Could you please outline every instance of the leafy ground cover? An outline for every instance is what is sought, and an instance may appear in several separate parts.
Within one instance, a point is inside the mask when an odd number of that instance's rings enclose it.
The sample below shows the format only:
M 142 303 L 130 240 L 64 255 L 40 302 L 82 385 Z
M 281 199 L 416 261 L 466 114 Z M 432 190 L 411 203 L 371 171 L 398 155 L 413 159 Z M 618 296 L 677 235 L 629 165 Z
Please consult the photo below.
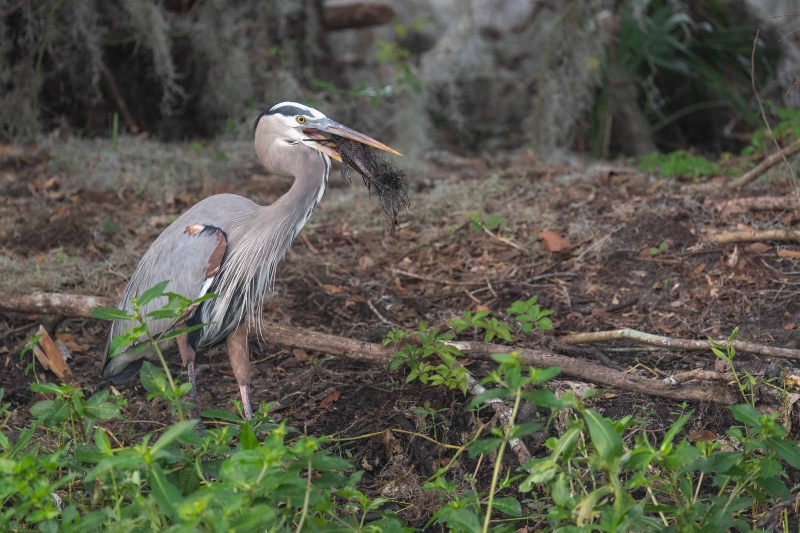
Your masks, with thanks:
M 495 396 L 512 405 L 512 430 L 459 386 L 464 373 L 441 350 L 422 360 L 399 344 L 396 368 L 376 367 L 339 357 L 253 341 L 254 399 L 272 404 L 250 425 L 235 416 L 236 383 L 221 350 L 199 356 L 200 406 L 215 406 L 215 420 L 203 434 L 177 420 L 157 369 L 149 369 L 143 381 L 112 390 L 99 376 L 107 325 L 98 320 L 0 314 L 3 402 L 3 519 L 10 527 L 47 529 L 216 530 L 263 528 L 294 530 L 502 529 L 532 531 L 567 527 L 576 530 L 706 530 L 710 526 L 740 530 L 782 524 L 798 527 L 788 504 L 797 484 L 796 414 L 762 393 L 762 375 L 737 407 L 675 401 L 582 385 L 546 369 L 529 369 L 510 356 L 465 367 Z M 412 208 L 396 241 L 387 236 L 379 209 L 361 190 L 333 187 L 279 270 L 275 296 L 266 306 L 267 319 L 374 342 L 418 332 L 462 339 L 558 348 L 558 338 L 567 333 L 628 327 L 669 336 L 724 338 L 739 325 L 738 339 L 796 347 L 796 261 L 792 244 L 718 245 L 709 236 L 741 226 L 756 229 L 792 228 L 797 216 L 793 209 L 724 210 L 733 195 L 724 188 L 687 190 L 680 178 L 666 180 L 629 167 L 545 168 L 523 159 L 457 160 L 410 175 Z M 123 137 L 118 153 L 101 144 L 59 145 L 3 164 L 0 174 L 3 288 L 115 295 L 152 239 L 181 211 L 210 192 L 236 191 L 266 204 L 290 186 L 290 180 L 263 175 L 242 144 L 160 148 Z M 730 364 L 722 356 L 616 344 L 595 350 L 573 348 L 571 354 L 648 375 Z M 41 321 L 69 350 L 80 389 L 52 384 L 52 376 L 19 356 Z M 768 177 L 738 196 L 787 196 L 791 187 Z M 533 458 L 523 466 L 510 450 L 514 437 L 525 443 Z M 178 360 L 169 362 L 176 381 L 184 381 Z M 791 380 L 778 384 L 792 397 Z M 777 374 L 795 375 L 788 363 Z

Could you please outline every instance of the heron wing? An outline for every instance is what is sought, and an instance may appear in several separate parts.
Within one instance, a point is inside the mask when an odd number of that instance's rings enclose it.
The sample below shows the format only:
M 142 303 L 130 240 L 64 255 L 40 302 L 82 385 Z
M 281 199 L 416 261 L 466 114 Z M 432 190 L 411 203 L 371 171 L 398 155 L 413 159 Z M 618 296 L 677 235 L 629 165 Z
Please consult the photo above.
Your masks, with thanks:
M 162 281 L 169 281 L 165 292 L 172 292 L 193 300 L 207 293 L 224 262 L 228 246 L 227 232 L 234 215 L 255 206 L 253 202 L 234 195 L 217 195 L 198 203 L 169 226 L 154 242 L 145 254 L 131 277 L 117 308 L 132 311 L 132 300 Z M 108 344 L 105 351 L 103 376 L 109 378 L 123 372 L 127 378 L 138 370 L 139 364 L 130 372 L 124 367 L 148 354 L 134 354 L 130 348 L 112 359 L 108 357 Z M 156 336 L 170 329 L 175 323 L 174 319 L 160 319 L 146 318 L 146 324 L 151 335 Z M 115 321 L 112 325 L 108 341 L 139 325 L 130 321 Z M 159 297 L 146 304 L 140 312 L 145 315 L 164 306 L 169 300 L 165 297 Z M 192 315 L 187 314 L 183 320 Z

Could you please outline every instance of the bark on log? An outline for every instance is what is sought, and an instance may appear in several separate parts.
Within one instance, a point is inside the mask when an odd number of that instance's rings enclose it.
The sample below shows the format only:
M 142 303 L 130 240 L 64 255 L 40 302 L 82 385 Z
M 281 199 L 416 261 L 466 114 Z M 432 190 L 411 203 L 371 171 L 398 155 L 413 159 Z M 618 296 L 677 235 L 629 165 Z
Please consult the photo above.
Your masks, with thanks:
M 737 400 L 732 390 L 721 381 L 714 380 L 697 384 L 681 384 L 669 379 L 653 379 L 611 369 L 607 367 L 542 350 L 522 348 L 477 342 L 449 342 L 460 350 L 467 358 L 487 360 L 493 354 L 517 351 L 528 365 L 539 367 L 559 366 L 562 370 L 562 375 L 575 377 L 594 384 L 678 400 L 698 401 L 731 404 Z M 388 364 L 394 350 L 377 344 L 359 341 L 306 329 L 277 324 L 265 323 L 259 337 L 267 342 L 339 355 L 375 364 Z M 37 293 L 29 295 L 0 291 L 0 311 L 7 311 L 88 317 L 93 306 L 115 306 L 116 302 L 106 297 Z
M 728 232 L 712 236 L 712 240 L 718 244 L 724 244 L 765 241 L 800 241 L 800 231 L 780 229 L 781 230 L 743 231 Z
M 394 16 L 394 9 L 390 3 L 377 1 L 334 0 L 325 2 L 323 11 L 325 30 L 332 31 L 351 28 L 360 28 L 384 24 L 390 22 Z
M 37 292 L 26 294 L 0 290 L 0 311 L 9 312 L 39 314 L 60 315 L 74 317 L 90 317 L 92 307 L 116 307 L 118 301 L 109 297 Z

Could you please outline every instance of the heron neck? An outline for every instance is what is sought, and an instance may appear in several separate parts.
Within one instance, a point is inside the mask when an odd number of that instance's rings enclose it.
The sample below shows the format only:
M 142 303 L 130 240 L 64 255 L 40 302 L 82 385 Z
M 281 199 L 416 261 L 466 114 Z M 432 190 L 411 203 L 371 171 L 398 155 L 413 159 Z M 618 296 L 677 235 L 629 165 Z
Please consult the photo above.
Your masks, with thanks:
M 281 210 L 284 218 L 294 231 L 291 236 L 292 241 L 300 231 L 310 217 L 326 191 L 331 164 L 328 156 L 309 148 L 309 153 L 302 165 L 297 165 L 300 169 L 295 175 L 295 180 L 290 190 L 278 199 L 271 207 Z

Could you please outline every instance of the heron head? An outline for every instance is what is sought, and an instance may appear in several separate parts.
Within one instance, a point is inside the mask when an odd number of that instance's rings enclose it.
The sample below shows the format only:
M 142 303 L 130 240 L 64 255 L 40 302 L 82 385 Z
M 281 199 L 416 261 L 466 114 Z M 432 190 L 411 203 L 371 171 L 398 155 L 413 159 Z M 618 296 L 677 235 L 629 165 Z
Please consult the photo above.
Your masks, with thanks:
M 293 146 L 300 145 L 307 146 L 341 162 L 342 160 L 335 144 L 327 135 L 334 134 L 377 149 L 400 155 L 397 151 L 378 141 L 332 120 L 314 108 L 296 102 L 282 102 L 261 113 L 254 123 L 257 150 L 262 161 L 266 164 L 267 157 L 262 157 L 262 152 L 265 156 L 270 143 L 282 143 Z

